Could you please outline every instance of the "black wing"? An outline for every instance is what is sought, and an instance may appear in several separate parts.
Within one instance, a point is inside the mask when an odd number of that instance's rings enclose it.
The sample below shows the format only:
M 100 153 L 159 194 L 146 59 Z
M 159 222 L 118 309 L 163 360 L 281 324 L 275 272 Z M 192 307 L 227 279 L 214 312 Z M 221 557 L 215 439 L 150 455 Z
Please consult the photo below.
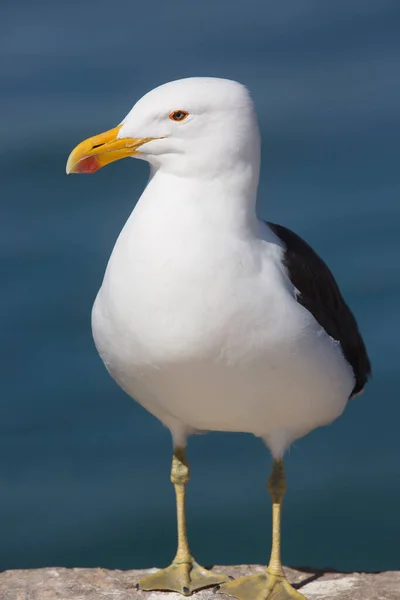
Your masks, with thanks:
M 369 358 L 355 318 L 342 296 L 338 286 L 329 268 L 313 249 L 299 236 L 287 228 L 277 224 L 266 223 L 282 241 L 286 247 L 284 261 L 292 284 L 298 290 L 297 301 L 313 314 L 316 320 L 332 338 L 340 342 L 344 356 L 353 369 L 356 382 L 351 397 L 362 391 L 371 373 L 371 367 Z

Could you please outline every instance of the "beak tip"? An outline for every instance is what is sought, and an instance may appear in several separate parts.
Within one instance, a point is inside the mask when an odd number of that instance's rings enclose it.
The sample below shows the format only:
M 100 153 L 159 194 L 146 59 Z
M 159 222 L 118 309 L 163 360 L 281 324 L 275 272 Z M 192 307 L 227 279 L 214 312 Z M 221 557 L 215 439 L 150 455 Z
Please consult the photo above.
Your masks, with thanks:
M 75 164 L 73 163 L 75 162 L 72 158 L 72 152 L 69 156 L 67 161 L 65 171 L 66 169 L 66 174 L 69 175 L 69 174 L 73 173 Z

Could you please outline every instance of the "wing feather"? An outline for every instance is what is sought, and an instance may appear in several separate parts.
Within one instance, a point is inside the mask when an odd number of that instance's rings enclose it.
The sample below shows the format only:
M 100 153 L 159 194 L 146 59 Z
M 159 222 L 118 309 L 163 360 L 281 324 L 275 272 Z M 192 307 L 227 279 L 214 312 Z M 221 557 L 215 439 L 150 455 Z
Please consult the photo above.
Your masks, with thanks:
M 344 356 L 353 369 L 355 380 L 355 384 L 351 397 L 360 393 L 371 375 L 371 367 L 366 348 L 354 316 L 343 297 L 333 275 L 327 265 L 311 247 L 299 236 L 289 229 L 277 224 L 267 223 L 274 233 L 281 239 L 285 246 L 285 253 L 284 262 L 293 286 L 298 290 L 297 301 L 313 314 L 317 321 L 332 338 L 340 342 Z

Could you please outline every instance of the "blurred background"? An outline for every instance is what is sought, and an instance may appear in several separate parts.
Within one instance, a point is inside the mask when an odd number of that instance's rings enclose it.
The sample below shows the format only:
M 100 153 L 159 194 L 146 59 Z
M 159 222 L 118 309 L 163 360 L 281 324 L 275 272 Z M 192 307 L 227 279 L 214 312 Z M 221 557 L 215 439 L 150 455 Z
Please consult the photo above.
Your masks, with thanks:
M 169 80 L 195 75 L 234 78 L 249 86 L 257 107 L 263 138 L 263 163 L 259 199 L 259 216 L 290 226 L 307 239 L 331 266 L 358 320 L 372 358 L 374 377 L 363 396 L 351 402 L 341 420 L 295 443 L 287 457 L 288 493 L 284 504 L 284 563 L 351 570 L 400 569 L 399 303 L 400 201 L 399 153 L 400 99 L 400 3 L 396 0 L 358 0 L 212 1 L 52 0 L 2 0 L 0 14 L 1 215 L 0 219 L 1 269 L 0 322 L 2 347 L 0 386 L 0 569 L 53 565 L 134 568 L 167 565 L 175 551 L 175 512 L 173 489 L 169 482 L 171 444 L 169 432 L 117 387 L 104 369 L 91 339 L 90 313 L 112 246 L 147 181 L 147 165 L 139 161 L 120 161 L 90 177 L 65 177 L 65 163 L 70 150 L 82 139 L 116 125 L 144 92 Z M 270 551 L 270 502 L 265 488 L 271 461 L 261 441 L 244 434 L 210 434 L 191 438 L 188 453 L 193 474 L 188 492 L 189 535 L 194 554 L 201 563 L 265 563 Z

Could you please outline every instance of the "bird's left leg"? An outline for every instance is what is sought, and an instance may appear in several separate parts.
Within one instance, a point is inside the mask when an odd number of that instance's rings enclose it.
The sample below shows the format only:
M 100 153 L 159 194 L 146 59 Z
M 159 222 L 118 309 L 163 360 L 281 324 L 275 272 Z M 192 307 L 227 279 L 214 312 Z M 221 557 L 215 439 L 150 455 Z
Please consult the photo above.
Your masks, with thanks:
M 153 590 L 162 590 L 175 591 L 187 596 L 191 595 L 193 591 L 220 584 L 230 579 L 225 575 L 212 572 L 199 565 L 194 559 L 190 550 L 187 538 L 185 498 L 186 500 L 186 487 L 189 480 L 189 468 L 184 447 L 176 447 L 174 450 L 171 473 L 171 481 L 174 485 L 176 496 L 177 518 L 178 547 L 175 558 L 170 566 L 140 580 L 138 584 L 139 589 L 148 591 Z
M 240 600 L 306 600 L 304 596 L 292 587 L 287 579 L 282 566 L 280 553 L 281 539 L 280 527 L 281 523 L 281 509 L 286 487 L 283 460 L 274 460 L 273 469 L 267 485 L 272 501 L 272 547 L 270 561 L 266 571 L 258 575 L 243 577 L 220 586 L 220 592 L 228 594 Z

